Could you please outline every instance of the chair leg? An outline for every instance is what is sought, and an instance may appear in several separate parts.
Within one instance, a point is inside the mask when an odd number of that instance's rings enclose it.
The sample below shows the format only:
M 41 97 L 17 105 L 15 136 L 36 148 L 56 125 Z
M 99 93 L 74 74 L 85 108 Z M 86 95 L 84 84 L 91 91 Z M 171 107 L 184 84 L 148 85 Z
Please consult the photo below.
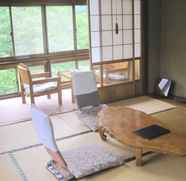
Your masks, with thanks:
M 60 90 L 62 89 L 58 90 L 58 102 L 61 107 L 62 103 L 62 90 Z
M 71 88 L 71 91 L 72 103 L 75 103 L 74 93 L 73 92 L 73 88 Z
M 30 95 L 31 103 L 31 104 L 35 104 L 35 100 L 33 95 Z
M 49 94 L 47 95 L 48 99 L 51 99 L 51 95 Z
M 25 95 L 23 91 L 21 91 L 22 103 L 25 104 L 26 104 L 26 99 Z

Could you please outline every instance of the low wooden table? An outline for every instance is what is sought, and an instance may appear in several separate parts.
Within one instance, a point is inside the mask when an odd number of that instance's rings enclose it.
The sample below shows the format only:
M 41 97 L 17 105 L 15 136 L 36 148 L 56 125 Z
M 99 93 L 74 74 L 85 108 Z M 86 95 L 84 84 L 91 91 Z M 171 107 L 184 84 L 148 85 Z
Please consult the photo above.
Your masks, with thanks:
M 136 158 L 136 165 L 140 167 L 143 163 L 142 158 L 143 150 L 145 149 L 166 154 L 173 154 L 181 156 L 186 156 L 186 137 L 182 135 L 179 135 L 173 132 L 170 133 L 151 140 L 145 139 L 135 134 L 134 131 L 137 129 L 143 128 L 150 125 L 155 124 L 159 125 L 166 128 L 166 126 L 159 122 L 157 118 L 151 116 L 139 111 L 128 108 L 121 106 L 123 107 L 109 107 L 102 110 L 99 114 L 98 118 L 99 128 L 99 132 L 102 139 L 106 140 L 106 133 L 113 137 L 122 143 L 130 146 L 134 149 L 134 153 Z

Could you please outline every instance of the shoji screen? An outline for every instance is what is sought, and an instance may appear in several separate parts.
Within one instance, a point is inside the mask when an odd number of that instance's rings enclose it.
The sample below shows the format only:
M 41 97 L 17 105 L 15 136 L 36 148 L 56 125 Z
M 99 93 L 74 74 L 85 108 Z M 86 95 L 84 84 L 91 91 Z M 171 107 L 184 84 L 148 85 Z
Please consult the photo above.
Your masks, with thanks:
M 104 66 L 100 66 L 100 71 L 98 66 L 101 65 L 114 63 L 123 62 L 127 63 L 128 71 L 128 75 L 131 74 L 133 81 L 135 76 L 136 75 L 132 76 L 133 72 L 138 72 L 139 75 L 139 71 L 135 70 L 134 71 L 135 67 L 139 69 L 138 63 L 135 63 L 136 61 L 141 59 L 141 0 L 89 0 L 90 18 L 90 27 L 91 41 L 90 45 L 91 53 L 92 64 L 97 66 L 95 67 L 102 75 L 101 79 L 104 81 Z M 116 67 L 116 63 L 115 65 L 111 67 Z M 120 64 L 117 65 L 120 66 Z

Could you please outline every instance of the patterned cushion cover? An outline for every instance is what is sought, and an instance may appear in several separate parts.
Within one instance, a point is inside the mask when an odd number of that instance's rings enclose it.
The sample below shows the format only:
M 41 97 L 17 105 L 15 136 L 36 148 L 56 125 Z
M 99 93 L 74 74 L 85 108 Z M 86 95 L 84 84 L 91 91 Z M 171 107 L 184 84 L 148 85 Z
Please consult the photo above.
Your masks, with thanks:
M 57 82 L 47 82 L 49 83 L 37 84 L 39 85 L 34 85 L 33 88 L 34 93 L 44 92 L 45 91 L 52 90 L 57 88 Z M 26 94 L 27 95 L 29 95 L 30 91 L 29 86 L 30 85 L 26 84 L 24 86 Z
M 64 157 L 64 158 L 68 165 L 69 169 L 73 175 L 77 178 L 81 178 L 109 168 L 118 166 L 124 164 L 125 160 L 125 159 L 129 156 L 123 153 L 108 149 L 109 148 L 105 146 L 100 144 L 91 144 L 93 145 L 88 145 L 77 148 L 73 150 L 61 152 Z

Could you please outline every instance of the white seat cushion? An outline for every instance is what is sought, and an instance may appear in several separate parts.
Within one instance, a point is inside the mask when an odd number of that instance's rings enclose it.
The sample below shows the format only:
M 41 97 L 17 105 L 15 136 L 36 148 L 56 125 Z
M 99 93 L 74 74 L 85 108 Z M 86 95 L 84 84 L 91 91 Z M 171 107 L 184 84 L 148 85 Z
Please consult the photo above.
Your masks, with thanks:
M 48 91 L 53 90 L 57 88 L 57 82 L 51 82 L 47 83 L 39 84 L 33 86 L 33 91 L 34 93 L 38 93 Z M 30 93 L 29 85 L 27 84 L 24 85 L 26 95 L 29 95 Z

